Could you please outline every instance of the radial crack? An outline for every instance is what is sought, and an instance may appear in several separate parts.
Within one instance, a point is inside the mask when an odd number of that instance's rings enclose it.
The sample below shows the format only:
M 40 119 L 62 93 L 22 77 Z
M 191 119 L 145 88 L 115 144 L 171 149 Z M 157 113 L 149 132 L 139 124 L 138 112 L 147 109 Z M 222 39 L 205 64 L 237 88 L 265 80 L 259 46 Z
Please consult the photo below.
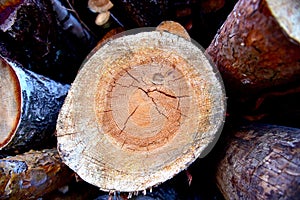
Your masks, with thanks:
M 125 70 L 128 75 L 133 79 L 139 83 L 141 82 L 131 74 L 126 70 Z
M 145 91 L 143 88 L 139 87 L 137 88 L 139 89 L 145 93 L 151 100 L 154 104 L 155 106 L 155 108 L 159 114 L 163 115 L 167 120 L 168 118 L 168 116 L 167 116 L 162 112 L 158 109 L 158 106 L 154 99 L 154 98 L 149 95 L 150 92 L 154 92 L 152 91 Z
M 139 105 L 130 113 L 130 114 L 127 118 L 125 122 L 124 123 L 123 127 L 120 132 L 119 134 L 120 134 L 125 130 L 126 126 L 126 125 L 129 120 L 133 115 L 136 111 L 138 109 Z

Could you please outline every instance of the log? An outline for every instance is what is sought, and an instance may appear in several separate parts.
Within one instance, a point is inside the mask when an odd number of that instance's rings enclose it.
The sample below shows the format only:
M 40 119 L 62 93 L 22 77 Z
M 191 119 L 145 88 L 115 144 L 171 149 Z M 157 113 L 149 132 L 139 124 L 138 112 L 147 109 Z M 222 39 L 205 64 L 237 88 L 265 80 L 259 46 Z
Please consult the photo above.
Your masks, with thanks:
M 50 79 L 32 72 L 21 67 L 20 65 L 4 59 L 0 57 L 0 100 L 1 104 L 0 109 L 1 116 L 0 125 L 0 153 L 4 152 L 19 153 L 38 148 L 49 146 L 52 140 L 52 145 L 55 144 L 55 138 L 54 134 L 57 117 L 69 88 L 69 85 L 58 83 Z
M 70 5 L 67 0 L 3 0 L 0 4 L 0 54 L 4 57 L 20 63 L 25 68 L 42 75 L 49 77 L 54 80 L 66 83 L 71 83 L 74 79 L 81 64 L 85 57 L 96 44 L 95 37 L 77 16 L 75 12 Z
M 37 199 L 50 192 L 58 188 L 63 186 L 69 182 L 73 178 L 74 174 L 66 165 L 62 163 L 60 159 L 56 149 L 47 149 L 40 151 L 32 151 L 19 155 L 5 158 L 0 160 L 0 199 L 12 199 L 16 200 L 27 199 Z
M 211 150 L 219 136 L 225 117 L 225 95 L 221 78 L 199 47 L 190 41 L 175 34 L 169 33 L 165 27 L 160 31 L 140 29 L 136 32 L 132 31 L 107 42 L 93 51 L 92 55 L 88 56 L 71 87 L 58 118 L 56 132 L 57 130 L 58 149 L 63 161 L 85 181 L 97 186 L 103 191 L 117 191 L 130 192 L 141 191 L 170 179 L 176 174 L 183 170 L 196 159 L 204 156 Z
M 234 131 L 233 135 L 227 140 L 225 149 L 223 149 L 224 155 L 217 166 L 216 178 L 218 186 L 226 199 L 298 199 L 300 195 L 300 129 L 275 125 L 257 124 L 243 126 Z
M 216 64 L 222 75 L 228 96 L 233 98 L 250 97 L 271 90 L 293 84 L 298 84 L 300 76 L 300 31 L 299 27 L 300 19 L 300 2 L 296 0 L 287 1 L 281 0 L 277 1 L 265 0 L 240 0 L 236 5 L 224 23 L 207 49 L 206 52 Z

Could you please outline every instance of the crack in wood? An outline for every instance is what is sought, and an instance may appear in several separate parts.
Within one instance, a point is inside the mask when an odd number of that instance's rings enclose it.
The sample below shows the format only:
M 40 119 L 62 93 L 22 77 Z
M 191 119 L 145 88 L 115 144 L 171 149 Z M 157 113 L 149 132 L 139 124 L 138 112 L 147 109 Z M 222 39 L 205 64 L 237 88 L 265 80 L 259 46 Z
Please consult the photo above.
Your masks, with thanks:
M 163 112 L 158 109 L 159 106 L 157 104 L 154 99 L 154 98 L 149 95 L 149 92 L 151 92 L 151 91 L 147 91 L 140 87 L 137 88 L 139 89 L 147 95 L 151 100 L 155 106 L 155 108 L 159 114 L 160 114 L 166 118 L 167 119 L 169 119 L 168 116 L 166 116 Z
M 136 111 L 138 109 L 139 105 L 137 106 L 136 107 L 129 115 L 124 123 L 124 125 L 119 134 L 119 135 L 122 134 L 122 133 L 125 129 L 126 128 L 126 124 L 127 124 L 129 120 L 133 115 Z

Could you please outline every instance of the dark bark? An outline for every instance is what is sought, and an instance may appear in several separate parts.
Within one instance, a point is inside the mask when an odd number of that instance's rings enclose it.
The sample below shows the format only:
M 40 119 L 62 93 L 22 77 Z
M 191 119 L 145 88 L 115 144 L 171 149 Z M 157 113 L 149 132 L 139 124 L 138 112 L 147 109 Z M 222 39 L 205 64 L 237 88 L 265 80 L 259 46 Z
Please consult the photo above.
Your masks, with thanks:
M 11 81 L 6 83 L 16 89 L 13 91 L 9 91 L 8 85 L 1 85 L 1 94 L 8 94 L 9 99 L 5 99 L 4 95 L 0 96 L 2 107 L 6 108 L 7 115 L 2 114 L 1 128 L 1 132 L 1 151 L 6 152 L 13 152 L 18 153 L 37 148 L 46 147 L 52 143 L 52 146 L 55 138 L 54 133 L 58 113 L 68 92 L 69 86 L 58 83 L 50 79 L 27 70 L 16 64 L 5 60 L 1 58 L 0 68 L 0 72 L 3 73 L 7 70 L 11 70 L 11 74 L 7 74 L 11 79 Z M 5 124 L 11 117 L 15 117 L 15 122 L 11 125 L 7 127 Z M 17 111 L 12 114 L 10 111 L 14 109 Z M 16 105 L 11 105 L 10 102 L 16 102 Z
M 56 189 L 65 185 L 72 180 L 73 173 L 66 165 L 62 163 L 60 159 L 56 149 L 46 149 L 42 151 L 32 151 L 19 155 L 11 157 L 4 158 L 0 160 L 0 199 L 12 199 L 16 200 L 27 199 L 36 199 Z
M 216 176 L 218 185 L 223 194 L 226 199 L 298 199 L 300 194 L 300 129 L 271 125 L 256 124 L 244 126 L 234 131 L 232 136 L 228 137 L 226 144 L 226 148 L 222 150 L 224 155 L 218 164 Z
M 55 80 L 69 83 L 72 82 L 82 61 L 95 44 L 94 38 L 89 31 L 76 16 L 75 13 L 69 5 L 67 0 L 53 0 L 49 1 L 45 0 L 20 0 L 15 2 L 15 5 L 11 5 L 9 1 L 5 1 L 0 11 L 1 18 L 0 27 L 0 54 L 4 57 L 14 60 L 20 63 L 26 68 L 38 73 L 49 77 Z
M 130 21 L 132 22 L 131 27 L 143 27 L 156 26 L 162 21 L 167 19 L 168 13 L 168 7 L 169 9 L 168 1 L 163 0 L 155 1 L 143 0 L 139 1 L 135 0 L 126 1 L 120 0 L 114 0 L 116 1 L 112 1 L 117 9 L 122 9 L 120 10 L 126 11 L 125 12 L 127 16 L 126 18 L 120 18 L 124 20 Z M 130 26 L 130 22 L 126 23 Z

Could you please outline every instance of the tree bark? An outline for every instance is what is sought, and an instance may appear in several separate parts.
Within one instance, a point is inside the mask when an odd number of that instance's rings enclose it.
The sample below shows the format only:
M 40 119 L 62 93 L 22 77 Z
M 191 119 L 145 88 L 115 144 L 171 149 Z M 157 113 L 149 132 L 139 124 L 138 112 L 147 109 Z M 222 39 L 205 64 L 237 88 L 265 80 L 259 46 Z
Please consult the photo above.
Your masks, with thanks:
M 60 159 L 56 149 L 46 149 L 42 151 L 32 151 L 19 155 L 5 158 L 0 160 L 0 199 L 12 199 L 16 200 L 20 199 L 37 199 L 50 192 L 58 188 L 63 186 L 69 182 L 72 178 L 74 174 L 66 165 L 62 163 Z
M 67 0 L 13 0 L 5 0 L 1 2 L 0 13 L 1 18 L 0 23 L 0 53 L 2 56 L 21 63 L 24 67 L 39 74 L 49 77 L 59 82 L 71 83 L 74 79 L 81 64 L 85 57 L 95 45 L 95 38 L 76 16 L 75 12 L 69 5 Z
M 217 183 L 225 198 L 228 199 L 298 199 L 300 194 L 300 136 L 300 129 L 271 125 L 255 125 L 250 125 L 244 126 L 235 131 L 233 135 L 226 143 L 225 153 L 217 166 Z
M 19 65 L 6 60 L 0 57 L 0 95 L 0 100 L 1 104 L 0 111 L 1 115 L 0 128 L 0 149 L 2 152 L 21 153 L 33 149 L 42 147 L 45 148 L 52 140 L 52 146 L 54 143 L 54 132 L 58 113 L 62 105 L 69 88 L 69 85 L 64 85 L 29 71 L 23 68 Z
M 128 27 L 154 27 L 161 23 L 164 20 L 168 19 L 169 13 L 169 1 L 157 0 L 159 1 L 139 0 L 141 1 L 133 0 L 126 1 L 122 0 L 115 0 L 117 1 L 113 1 L 114 5 L 115 8 L 118 9 L 122 10 L 126 18 L 119 18 L 123 20 L 127 20 L 133 23 L 126 23 L 126 25 L 130 24 L 132 24 Z M 116 13 L 117 15 L 120 13 Z
M 169 179 L 184 169 L 197 158 L 205 156 L 213 146 L 219 136 L 225 116 L 225 95 L 221 79 L 204 55 L 200 48 L 188 40 L 166 31 L 165 27 L 159 31 L 130 32 L 133 35 L 126 35 L 114 39 L 99 47 L 85 62 L 74 82 L 59 115 L 57 126 L 58 148 L 63 161 L 75 171 L 81 178 L 105 191 L 114 190 L 128 192 L 144 190 Z
M 300 6 L 299 1 L 294 0 L 286 2 L 287 1 L 251 0 L 240 0 L 235 6 L 232 12 L 222 26 L 206 51 L 210 56 L 221 72 L 229 97 L 237 98 L 242 96 L 250 97 L 258 94 L 264 90 L 273 89 L 280 86 L 298 83 L 300 76 L 300 43 L 299 20 Z M 274 6 L 273 4 L 279 4 Z

